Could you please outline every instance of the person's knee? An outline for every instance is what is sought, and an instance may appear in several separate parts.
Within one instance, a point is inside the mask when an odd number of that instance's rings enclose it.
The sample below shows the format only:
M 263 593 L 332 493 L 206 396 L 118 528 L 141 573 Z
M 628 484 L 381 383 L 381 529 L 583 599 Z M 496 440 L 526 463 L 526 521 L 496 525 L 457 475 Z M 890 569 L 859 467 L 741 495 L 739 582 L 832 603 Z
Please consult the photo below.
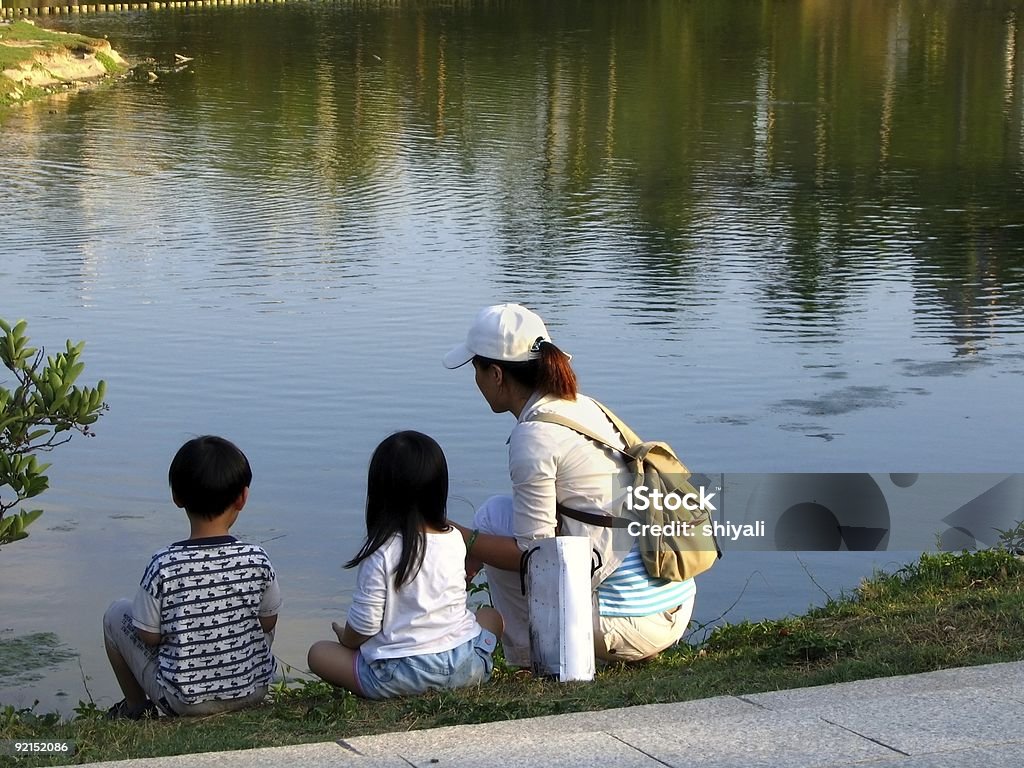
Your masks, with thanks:
M 323 657 L 323 647 L 327 641 L 316 641 L 309 649 L 307 653 L 307 665 L 310 671 L 317 674 Z
M 500 638 L 504 630 L 504 622 L 500 613 L 492 607 L 482 607 L 477 612 L 476 617 L 480 626 L 489 631 Z
M 131 616 L 132 604 L 130 600 L 124 599 L 117 599 L 108 608 L 104 614 L 102 622 L 104 638 L 110 641 L 115 636 L 126 616 Z
M 477 509 L 474 515 L 473 527 L 484 533 L 500 535 L 512 535 L 513 501 L 511 495 L 497 495 L 489 498 Z
M 307 654 L 307 665 L 310 671 L 321 677 L 325 677 L 325 673 L 332 667 L 332 663 L 338 655 L 339 643 L 332 641 L 318 641 L 311 646 Z
M 358 652 L 349 649 L 337 642 L 329 641 L 319 641 L 310 648 L 307 657 L 309 671 L 324 681 L 362 695 L 355 668 L 358 661 Z

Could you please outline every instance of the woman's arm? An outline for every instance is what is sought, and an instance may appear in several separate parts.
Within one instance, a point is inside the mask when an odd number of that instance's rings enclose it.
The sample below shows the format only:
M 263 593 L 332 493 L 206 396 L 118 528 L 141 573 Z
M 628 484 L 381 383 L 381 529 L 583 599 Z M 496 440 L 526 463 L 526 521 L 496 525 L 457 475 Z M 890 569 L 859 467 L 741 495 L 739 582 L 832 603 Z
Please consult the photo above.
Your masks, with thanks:
M 456 523 L 450 523 L 461 532 L 467 545 L 467 559 L 470 563 L 475 560 L 503 570 L 518 571 L 520 566 L 521 552 L 514 538 L 510 536 L 503 536 L 478 532 L 474 535 L 474 530 Z
M 555 536 L 556 520 L 555 507 L 556 497 L 555 480 L 557 475 L 558 435 L 541 423 L 519 424 L 510 438 L 509 467 L 513 490 L 513 537 L 479 532 L 475 536 L 472 529 L 453 523 L 461 532 L 467 545 L 467 565 L 471 566 L 476 561 L 504 570 L 519 571 L 522 552 L 518 542 Z

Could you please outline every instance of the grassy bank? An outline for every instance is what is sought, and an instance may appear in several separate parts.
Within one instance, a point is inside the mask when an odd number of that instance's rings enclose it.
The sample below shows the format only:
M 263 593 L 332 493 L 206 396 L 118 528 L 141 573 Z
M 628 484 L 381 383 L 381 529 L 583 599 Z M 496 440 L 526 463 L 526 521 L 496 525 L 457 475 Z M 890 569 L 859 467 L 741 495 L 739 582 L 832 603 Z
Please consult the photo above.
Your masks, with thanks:
M 372 704 L 319 684 L 294 685 L 278 692 L 274 701 L 247 712 L 191 720 L 173 719 L 137 723 L 107 722 L 90 706 L 81 706 L 79 718 L 67 722 L 29 712 L 0 708 L 0 738 L 67 739 L 77 741 L 79 762 L 303 743 L 384 732 L 701 698 L 724 694 L 741 694 L 927 671 L 943 668 L 1024 659 L 1024 561 L 1000 550 L 957 555 L 929 554 L 902 570 L 866 581 L 852 594 L 796 618 L 730 625 L 717 630 L 700 646 L 675 649 L 640 667 L 604 669 L 593 683 L 563 685 L 550 681 L 518 678 L 500 667 L 491 683 L 482 688 Z M 20 758 L 16 765 L 55 765 L 68 759 Z
M 22 20 L 9 24 L 0 24 L 0 108 L 50 94 L 82 82 L 120 73 L 127 69 L 127 65 L 111 47 L 107 41 L 70 33 L 56 32 L 37 27 L 31 22 Z

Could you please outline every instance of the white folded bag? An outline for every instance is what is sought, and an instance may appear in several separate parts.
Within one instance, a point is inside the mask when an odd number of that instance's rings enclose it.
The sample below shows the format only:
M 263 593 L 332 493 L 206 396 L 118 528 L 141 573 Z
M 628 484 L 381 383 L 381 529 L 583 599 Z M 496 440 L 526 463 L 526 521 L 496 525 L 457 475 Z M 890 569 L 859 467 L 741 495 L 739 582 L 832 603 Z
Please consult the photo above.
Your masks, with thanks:
M 534 674 L 541 676 L 557 676 L 560 682 L 593 680 L 595 670 L 591 569 L 591 543 L 589 537 L 559 536 L 535 541 L 523 556 L 521 570 L 524 591 L 527 596 L 532 665 Z

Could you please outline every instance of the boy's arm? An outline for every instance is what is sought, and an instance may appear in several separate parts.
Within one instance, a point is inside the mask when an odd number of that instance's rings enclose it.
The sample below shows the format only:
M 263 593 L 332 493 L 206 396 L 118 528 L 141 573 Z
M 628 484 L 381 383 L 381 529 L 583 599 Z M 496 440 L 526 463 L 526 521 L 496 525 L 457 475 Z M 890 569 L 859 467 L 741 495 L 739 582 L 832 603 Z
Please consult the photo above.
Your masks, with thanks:
M 160 608 L 157 601 L 146 588 L 145 579 L 143 585 L 140 585 L 133 602 L 132 613 L 132 620 L 137 636 L 148 646 L 157 646 L 161 643 L 162 637 L 160 630 Z
M 162 635 L 158 633 L 149 632 L 136 626 L 135 630 L 138 637 L 148 646 L 157 646 L 161 643 Z
M 279 611 L 283 602 L 275 571 L 270 567 L 270 579 L 265 588 L 258 611 L 258 620 L 262 630 L 265 634 L 273 631 L 277 624 Z

